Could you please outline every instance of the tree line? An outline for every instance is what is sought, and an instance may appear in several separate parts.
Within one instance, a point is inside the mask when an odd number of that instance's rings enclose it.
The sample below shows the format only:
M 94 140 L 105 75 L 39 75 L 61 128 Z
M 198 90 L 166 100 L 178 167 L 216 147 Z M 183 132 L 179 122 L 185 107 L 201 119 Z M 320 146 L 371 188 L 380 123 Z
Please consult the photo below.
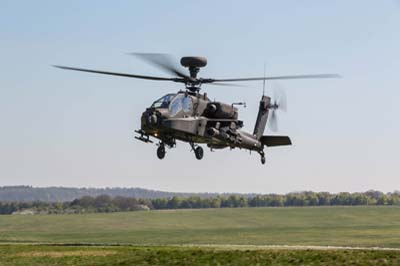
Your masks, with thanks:
M 400 205 L 400 192 L 386 193 L 371 190 L 363 193 L 351 193 L 345 192 L 334 194 L 326 192 L 299 192 L 282 195 L 277 194 L 257 195 L 253 197 L 247 197 L 239 195 L 221 196 L 206 198 L 202 198 L 197 196 L 185 197 L 175 196 L 168 198 L 144 199 L 118 196 L 114 197 L 107 195 L 102 195 L 94 197 L 90 196 L 84 196 L 75 200 L 66 202 L 42 202 L 38 201 L 30 202 L 0 202 L 0 214 L 8 214 L 29 212 L 35 214 L 80 213 L 134 211 L 141 210 L 186 209 L 217 208 L 263 207 L 281 207 L 304 206 L 337 206 L 382 205 Z
M 0 188 L 0 202 L 26 201 L 27 202 L 37 201 L 46 202 L 63 202 L 72 201 L 75 199 L 85 196 L 89 196 L 96 197 L 102 195 L 108 195 L 112 197 L 122 196 L 124 197 L 141 198 L 145 199 L 149 198 L 153 199 L 158 198 L 170 198 L 174 196 L 188 197 L 193 196 L 198 196 L 202 198 L 214 197 L 218 196 L 218 193 L 181 193 L 152 190 L 140 188 L 126 188 L 122 187 L 102 188 L 84 188 L 62 187 L 43 187 L 21 186 L 4 186 Z M 244 194 L 244 196 L 252 197 L 256 194 Z

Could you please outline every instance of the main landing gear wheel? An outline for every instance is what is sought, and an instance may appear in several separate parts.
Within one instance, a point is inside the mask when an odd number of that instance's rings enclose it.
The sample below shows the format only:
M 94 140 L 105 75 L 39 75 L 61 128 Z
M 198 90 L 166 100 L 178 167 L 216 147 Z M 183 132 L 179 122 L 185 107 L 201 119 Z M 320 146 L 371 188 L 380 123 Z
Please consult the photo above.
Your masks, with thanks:
M 157 156 L 160 160 L 164 158 L 166 153 L 165 148 L 165 146 L 161 144 L 160 145 L 157 149 Z
M 195 153 L 196 158 L 199 160 L 201 160 L 203 158 L 204 152 L 202 147 L 198 146 L 199 147 L 196 147 L 194 151 Z

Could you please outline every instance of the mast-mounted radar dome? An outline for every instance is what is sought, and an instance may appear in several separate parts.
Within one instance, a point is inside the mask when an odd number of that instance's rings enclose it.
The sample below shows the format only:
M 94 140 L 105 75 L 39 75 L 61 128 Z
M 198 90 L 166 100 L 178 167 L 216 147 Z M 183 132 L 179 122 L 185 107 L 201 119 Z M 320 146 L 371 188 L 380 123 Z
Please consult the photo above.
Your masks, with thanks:
M 200 68 L 205 67 L 207 64 L 207 59 L 204 57 L 182 57 L 180 62 L 183 67 L 187 67 L 188 68 L 190 73 L 190 77 L 193 79 L 196 79 L 197 77 L 197 73 L 199 72 Z
M 180 62 L 183 67 L 187 67 L 189 68 L 193 67 L 198 68 L 205 67 L 207 64 L 207 59 L 204 57 L 182 57 Z

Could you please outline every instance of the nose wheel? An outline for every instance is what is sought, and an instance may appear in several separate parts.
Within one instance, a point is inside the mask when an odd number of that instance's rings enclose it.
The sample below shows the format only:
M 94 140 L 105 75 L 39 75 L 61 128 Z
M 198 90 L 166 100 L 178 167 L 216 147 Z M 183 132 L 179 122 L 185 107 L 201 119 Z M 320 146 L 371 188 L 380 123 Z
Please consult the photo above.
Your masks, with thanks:
M 164 158 L 166 153 L 165 146 L 164 144 L 160 144 L 158 148 L 157 149 L 157 156 L 160 160 Z

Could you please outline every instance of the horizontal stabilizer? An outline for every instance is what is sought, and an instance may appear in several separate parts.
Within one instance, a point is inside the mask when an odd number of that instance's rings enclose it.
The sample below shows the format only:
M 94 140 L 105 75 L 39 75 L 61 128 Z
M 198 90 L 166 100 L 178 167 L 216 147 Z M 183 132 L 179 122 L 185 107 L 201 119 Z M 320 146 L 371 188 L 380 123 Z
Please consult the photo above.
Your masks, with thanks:
M 289 137 L 287 136 L 262 136 L 260 140 L 262 144 L 266 145 L 267 147 L 280 146 L 291 145 L 292 143 Z

